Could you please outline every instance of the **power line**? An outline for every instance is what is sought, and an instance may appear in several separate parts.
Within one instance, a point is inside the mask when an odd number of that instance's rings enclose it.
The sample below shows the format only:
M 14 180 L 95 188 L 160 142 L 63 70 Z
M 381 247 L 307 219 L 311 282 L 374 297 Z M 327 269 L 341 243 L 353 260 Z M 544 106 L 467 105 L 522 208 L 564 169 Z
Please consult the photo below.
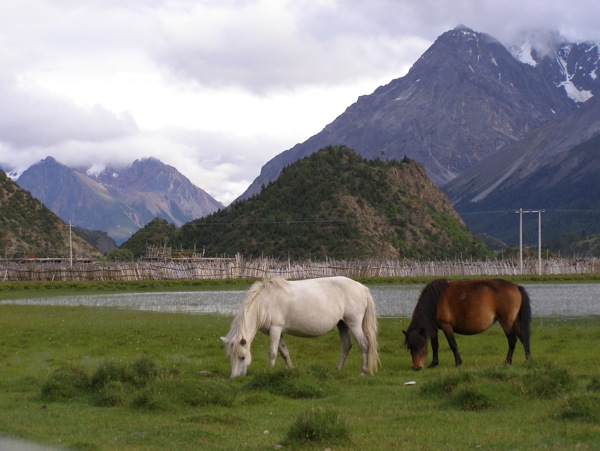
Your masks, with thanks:
M 579 212 L 580 213 L 600 213 L 600 209 L 545 209 L 544 211 L 547 213 L 575 213 Z M 458 212 L 459 216 L 474 215 L 483 214 L 506 213 L 512 213 L 516 210 L 512 209 L 505 210 L 494 210 L 476 211 L 472 211 Z
M 354 222 L 366 221 L 366 219 L 354 218 L 347 218 L 343 219 L 339 218 L 333 219 L 316 219 L 312 220 L 308 219 L 273 220 L 255 221 L 229 221 L 207 222 L 194 222 L 185 224 L 185 226 L 200 226 L 223 225 L 252 225 L 275 224 L 285 224 L 308 223 L 331 223 Z M 203 221 L 201 217 L 199 221 Z

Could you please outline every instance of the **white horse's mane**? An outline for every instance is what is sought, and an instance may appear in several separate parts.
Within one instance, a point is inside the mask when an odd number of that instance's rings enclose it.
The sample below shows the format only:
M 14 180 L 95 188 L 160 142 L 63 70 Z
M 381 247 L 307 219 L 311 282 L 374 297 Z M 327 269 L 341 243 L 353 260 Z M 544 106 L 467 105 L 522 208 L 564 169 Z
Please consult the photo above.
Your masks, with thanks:
M 243 303 L 242 307 L 234 319 L 227 337 L 230 346 L 238 342 L 242 338 L 247 338 L 254 335 L 259 328 L 270 321 L 269 313 L 270 311 L 269 305 L 265 305 L 265 301 L 270 301 L 273 297 L 273 292 L 279 290 L 285 290 L 289 281 L 282 278 L 273 278 L 255 282 L 251 287 L 247 296 Z M 258 301 L 259 295 L 265 290 L 269 291 L 270 296 L 260 298 L 261 302 Z M 249 324 L 253 324 L 252 328 Z

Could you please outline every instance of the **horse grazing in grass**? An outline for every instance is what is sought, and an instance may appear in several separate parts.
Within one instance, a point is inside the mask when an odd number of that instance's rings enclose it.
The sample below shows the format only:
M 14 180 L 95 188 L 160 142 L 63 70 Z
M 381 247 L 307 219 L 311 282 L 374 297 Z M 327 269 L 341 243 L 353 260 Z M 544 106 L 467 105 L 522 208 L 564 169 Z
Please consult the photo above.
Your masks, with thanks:
M 226 345 L 226 350 L 231 362 L 231 378 L 245 374 L 251 362 L 251 344 L 258 330 L 270 336 L 269 357 L 270 368 L 274 366 L 278 350 L 289 368 L 293 366 L 283 339 L 284 333 L 302 337 L 316 337 L 325 334 L 337 325 L 342 345 L 342 352 L 336 367 L 342 369 L 352 345 L 350 332 L 355 338 L 362 353 L 362 374 L 371 374 L 376 372 L 379 360 L 378 356 L 377 333 L 378 326 L 374 301 L 368 288 L 361 284 L 345 277 L 330 277 L 295 281 L 289 281 L 282 279 L 269 279 L 254 283 L 250 289 L 240 311 L 233 321 L 228 335 L 220 338 Z
M 531 310 L 529 296 L 523 287 L 501 279 L 465 281 L 450 281 L 443 279 L 438 279 L 431 282 L 423 289 L 413 313 L 412 319 L 407 331 L 403 331 L 405 338 L 405 345 L 412 355 L 412 369 L 419 370 L 424 367 L 428 340 L 430 340 L 433 353 L 433 359 L 429 367 L 435 367 L 438 363 L 438 329 L 442 330 L 454 355 L 456 367 L 462 363 L 453 333 L 468 335 L 480 333 L 488 329 L 495 321 L 499 322 L 508 340 L 509 349 L 504 363 L 511 364 L 517 338 L 522 342 L 525 351 L 526 359 L 530 359 L 530 330 Z

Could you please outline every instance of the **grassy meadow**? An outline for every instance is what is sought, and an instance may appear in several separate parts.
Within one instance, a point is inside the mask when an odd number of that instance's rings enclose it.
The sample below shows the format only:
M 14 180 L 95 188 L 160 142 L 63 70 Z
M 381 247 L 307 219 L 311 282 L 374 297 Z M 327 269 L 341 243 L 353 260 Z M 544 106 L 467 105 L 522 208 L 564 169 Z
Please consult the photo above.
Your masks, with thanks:
M 229 380 L 229 362 L 219 337 L 227 333 L 232 317 L 145 312 L 108 308 L 0 305 L 0 433 L 55 447 L 81 450 L 310 449 L 547 449 L 600 449 L 600 318 L 568 319 L 533 319 L 532 362 L 525 362 L 522 346 L 518 343 L 512 367 L 502 366 L 508 344 L 498 325 L 483 334 L 457 337 L 464 364 L 454 369 L 453 357 L 442 336 L 440 342 L 440 367 L 419 372 L 411 371 L 409 354 L 401 345 L 401 330 L 408 326 L 408 318 L 381 318 L 379 339 L 381 367 L 376 376 L 359 376 L 360 354 L 355 345 L 342 372 L 333 369 L 341 351 L 337 330 L 317 339 L 285 338 L 296 368 L 288 371 L 279 356 L 274 370 L 267 370 L 267 337 L 259 334 L 253 344 L 253 360 L 247 376 Z

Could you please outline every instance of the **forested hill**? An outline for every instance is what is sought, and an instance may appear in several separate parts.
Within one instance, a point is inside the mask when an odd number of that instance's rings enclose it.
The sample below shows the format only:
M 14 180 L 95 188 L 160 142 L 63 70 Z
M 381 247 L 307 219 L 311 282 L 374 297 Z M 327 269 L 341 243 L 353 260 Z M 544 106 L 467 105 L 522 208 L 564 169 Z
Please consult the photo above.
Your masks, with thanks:
M 328 257 L 339 259 L 372 258 L 416 258 L 429 259 L 440 258 L 481 257 L 489 251 L 468 232 L 463 222 L 450 205 L 446 196 L 426 175 L 422 165 L 409 160 L 397 161 L 365 160 L 346 146 L 330 146 L 285 168 L 280 177 L 255 196 L 235 203 L 226 209 L 183 225 L 178 231 L 176 246 L 205 252 L 206 256 L 241 253 L 246 256 L 267 256 L 296 259 L 324 259 Z
M 65 258 L 70 256 L 69 227 L 38 200 L 14 183 L 4 172 L 0 170 L 0 246 L 1 258 L 52 257 L 61 257 Z M 73 250 L 73 257 L 78 258 L 100 257 L 100 252 L 74 232 L 72 236 Z

